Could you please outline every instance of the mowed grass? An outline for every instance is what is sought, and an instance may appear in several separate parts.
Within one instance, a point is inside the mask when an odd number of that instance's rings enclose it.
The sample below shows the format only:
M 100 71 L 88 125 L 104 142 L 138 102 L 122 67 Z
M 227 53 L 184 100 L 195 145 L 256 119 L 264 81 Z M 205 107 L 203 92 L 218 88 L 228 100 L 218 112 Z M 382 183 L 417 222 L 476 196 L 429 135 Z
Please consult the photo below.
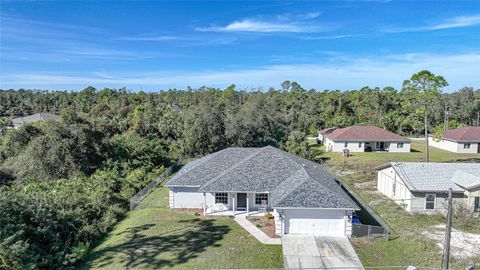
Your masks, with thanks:
M 195 215 L 195 213 L 174 211 L 167 208 L 168 192 L 165 188 L 156 188 L 142 203 L 140 210 L 132 211 L 108 235 L 92 252 L 87 262 L 82 268 L 87 269 L 214 269 L 237 268 L 283 268 L 283 258 L 281 246 L 263 245 L 241 227 L 231 218 L 211 218 Z
M 425 162 L 425 145 L 424 141 L 413 140 L 411 153 L 385 153 L 381 152 L 369 153 L 352 153 L 352 157 L 344 158 L 338 153 L 326 153 L 323 146 L 311 146 L 317 156 L 326 159 L 326 163 L 330 165 L 338 174 L 342 175 L 344 182 L 348 185 L 384 219 L 398 237 L 392 240 L 379 240 L 371 241 L 364 239 L 353 239 L 352 243 L 364 266 L 403 266 L 414 265 L 418 267 L 440 267 L 442 255 L 441 250 L 434 242 L 426 238 L 422 233 L 429 230 L 433 226 L 439 224 L 445 224 L 445 218 L 440 215 L 432 215 L 410 214 L 388 198 L 376 192 L 376 172 L 375 167 L 391 161 Z M 430 162 L 480 162 L 480 154 L 458 154 L 430 147 Z M 472 224 L 464 224 L 456 219 L 453 224 L 454 228 L 476 233 L 480 233 L 480 220 Z M 463 269 L 470 264 L 476 264 L 480 267 L 480 257 L 461 261 L 453 259 L 451 265 L 455 269 Z

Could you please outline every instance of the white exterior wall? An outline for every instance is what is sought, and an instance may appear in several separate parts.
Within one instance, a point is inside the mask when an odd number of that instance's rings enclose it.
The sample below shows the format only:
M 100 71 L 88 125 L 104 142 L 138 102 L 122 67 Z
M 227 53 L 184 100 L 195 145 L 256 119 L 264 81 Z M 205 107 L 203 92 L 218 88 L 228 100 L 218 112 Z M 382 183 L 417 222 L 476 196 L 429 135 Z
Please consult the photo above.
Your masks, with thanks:
M 399 142 L 391 142 L 389 146 L 389 152 L 410 152 L 411 147 L 411 143 L 409 142 L 403 142 L 403 148 L 397 148 L 397 143 Z
M 202 192 L 198 192 L 198 188 L 177 187 L 173 187 L 169 189 L 169 204 L 170 208 L 203 208 L 204 202 L 204 197 Z M 213 205 L 215 201 L 215 196 L 211 193 L 206 193 L 206 201 L 207 205 Z M 229 197 L 229 201 L 231 200 Z
M 318 235 L 337 236 L 347 236 L 348 211 L 344 210 L 330 209 L 283 209 L 284 225 L 285 234 L 294 233 L 302 233 Z M 349 232 L 351 235 L 351 227 Z
M 479 142 L 471 142 L 470 145 L 470 149 L 464 149 L 464 143 L 460 143 L 448 140 L 437 140 L 432 137 L 429 137 L 429 145 L 438 148 L 448 151 L 458 153 L 479 153 Z
M 350 152 L 364 152 L 364 143 L 363 141 L 360 147 L 359 145 L 360 142 L 347 142 L 347 147 L 345 147 L 345 142 L 343 141 L 332 141 L 331 139 L 327 138 L 326 138 L 324 143 L 326 147 L 327 151 L 338 152 L 342 152 L 345 148 L 349 149 Z
M 350 152 L 365 152 L 365 147 L 370 146 L 373 151 L 380 150 L 376 148 L 376 141 L 359 142 L 347 141 L 349 142 L 341 141 L 333 141 L 327 137 L 324 143 L 327 151 L 337 152 L 341 152 L 345 149 L 349 149 Z M 410 152 L 411 142 L 403 142 L 403 148 L 397 148 L 397 142 L 385 142 L 385 147 L 389 147 L 389 152 Z M 345 143 L 347 143 L 347 147 L 345 147 Z
M 411 212 L 411 204 L 412 194 L 405 185 L 399 176 L 392 167 L 389 167 L 378 171 L 377 182 L 377 190 L 381 193 L 390 198 L 396 203 L 404 207 L 406 211 Z M 395 194 L 393 191 L 393 185 L 395 182 Z
M 203 208 L 204 204 L 204 198 L 203 193 L 198 191 L 198 188 L 177 187 L 173 187 L 169 189 L 169 208 Z M 215 203 L 215 193 L 205 193 L 206 201 L 207 213 L 211 212 L 211 208 Z M 249 209 L 251 211 L 255 211 L 259 209 L 259 205 L 255 205 L 255 193 L 247 193 Z M 228 193 L 228 204 L 224 204 L 225 209 L 233 210 L 233 205 L 234 201 L 237 202 L 237 193 Z M 270 198 L 268 199 L 269 203 L 270 203 Z

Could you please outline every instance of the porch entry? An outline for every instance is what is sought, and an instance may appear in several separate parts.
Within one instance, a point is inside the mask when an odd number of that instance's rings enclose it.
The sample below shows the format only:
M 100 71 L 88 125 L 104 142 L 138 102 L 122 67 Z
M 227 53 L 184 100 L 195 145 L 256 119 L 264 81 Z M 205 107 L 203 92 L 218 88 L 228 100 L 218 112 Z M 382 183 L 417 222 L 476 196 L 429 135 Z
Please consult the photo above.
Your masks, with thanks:
M 383 142 L 377 142 L 375 143 L 376 149 L 378 149 L 383 150 L 385 147 L 385 143 Z
M 247 206 L 247 201 L 246 203 L 247 198 L 247 194 L 245 193 L 237 193 L 237 207 L 235 207 L 239 210 L 245 210 Z

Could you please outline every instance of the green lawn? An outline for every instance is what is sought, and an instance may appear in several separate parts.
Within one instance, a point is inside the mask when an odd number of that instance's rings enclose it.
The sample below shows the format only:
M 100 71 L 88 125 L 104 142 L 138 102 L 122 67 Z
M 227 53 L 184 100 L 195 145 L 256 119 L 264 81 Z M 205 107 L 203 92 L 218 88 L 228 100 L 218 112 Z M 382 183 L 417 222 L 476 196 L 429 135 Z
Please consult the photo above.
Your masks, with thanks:
M 142 203 L 139 210 L 129 212 L 128 216 L 116 226 L 100 244 L 92 252 L 83 269 L 174 269 L 249 268 L 283 268 L 282 250 L 280 245 L 272 246 L 263 245 L 241 227 L 231 218 L 207 218 L 186 212 L 173 211 L 166 208 L 168 196 L 167 190 L 163 188 L 158 188 L 147 197 Z
M 421 233 L 434 225 L 444 223 L 444 217 L 437 215 L 428 215 L 410 214 L 387 198 L 376 193 L 376 178 L 375 167 L 390 161 L 424 161 L 425 145 L 423 141 L 413 141 L 411 153 L 353 153 L 351 157 L 345 159 L 338 153 L 325 153 L 323 147 L 317 146 L 311 146 L 317 157 L 326 158 L 328 163 L 338 174 L 342 175 L 343 180 L 347 184 L 382 217 L 398 236 L 398 238 L 390 241 L 380 240 L 370 241 L 363 239 L 356 239 L 352 241 L 356 251 L 365 266 L 394 265 L 414 265 L 418 267 L 440 267 L 441 257 L 441 250 L 431 241 L 425 238 Z M 430 162 L 452 162 L 459 161 L 480 162 L 480 154 L 457 154 L 430 147 Z M 473 232 L 480 233 L 480 220 L 467 224 L 455 220 L 453 226 L 458 229 Z M 454 269 L 463 268 L 470 263 L 480 264 L 480 257 L 467 261 L 452 261 Z

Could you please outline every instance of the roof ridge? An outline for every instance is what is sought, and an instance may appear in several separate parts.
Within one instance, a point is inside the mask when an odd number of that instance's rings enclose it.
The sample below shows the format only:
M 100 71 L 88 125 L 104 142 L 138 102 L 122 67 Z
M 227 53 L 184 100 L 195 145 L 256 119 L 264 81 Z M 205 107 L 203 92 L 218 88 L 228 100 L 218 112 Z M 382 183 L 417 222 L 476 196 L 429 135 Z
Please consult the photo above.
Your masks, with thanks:
M 214 182 L 220 177 L 223 176 L 231 171 L 236 168 L 245 163 L 245 161 L 246 161 L 252 158 L 261 152 L 265 147 L 261 147 L 263 148 L 258 148 L 258 150 L 251 154 L 246 157 L 240 161 L 236 164 L 230 167 L 229 169 L 225 170 L 210 180 L 206 182 L 202 185 L 202 187 Z M 228 149 L 227 147 L 226 149 Z
M 392 166 L 396 173 L 400 174 L 396 169 L 398 165 L 398 168 L 401 172 L 407 182 L 410 186 L 411 187 L 416 190 L 417 189 L 415 185 L 414 186 L 412 182 L 405 171 L 405 169 L 400 165 L 404 164 L 401 162 L 393 162 L 392 165 L 394 166 Z M 402 177 L 400 177 L 401 179 L 402 181 Z M 420 163 L 422 162 L 417 162 Z
M 462 135 L 459 136 L 459 140 L 463 139 L 463 138 L 468 131 L 469 131 L 471 127 L 470 126 L 466 126 L 468 127 L 465 127 L 465 130 Z
M 300 180 L 302 181 L 294 182 L 295 185 L 287 192 L 286 192 L 281 196 L 276 199 L 275 200 L 276 203 L 280 202 L 294 191 L 302 184 L 305 182 L 305 179 Z M 308 173 L 304 168 L 303 165 L 299 170 L 296 171 L 296 173 L 303 170 L 303 171 L 310 179 L 311 177 Z M 282 181 L 282 183 L 292 177 L 295 174 L 292 174 L 287 178 Z M 280 185 L 277 187 L 278 188 Z M 277 190 L 276 188 L 275 190 Z

